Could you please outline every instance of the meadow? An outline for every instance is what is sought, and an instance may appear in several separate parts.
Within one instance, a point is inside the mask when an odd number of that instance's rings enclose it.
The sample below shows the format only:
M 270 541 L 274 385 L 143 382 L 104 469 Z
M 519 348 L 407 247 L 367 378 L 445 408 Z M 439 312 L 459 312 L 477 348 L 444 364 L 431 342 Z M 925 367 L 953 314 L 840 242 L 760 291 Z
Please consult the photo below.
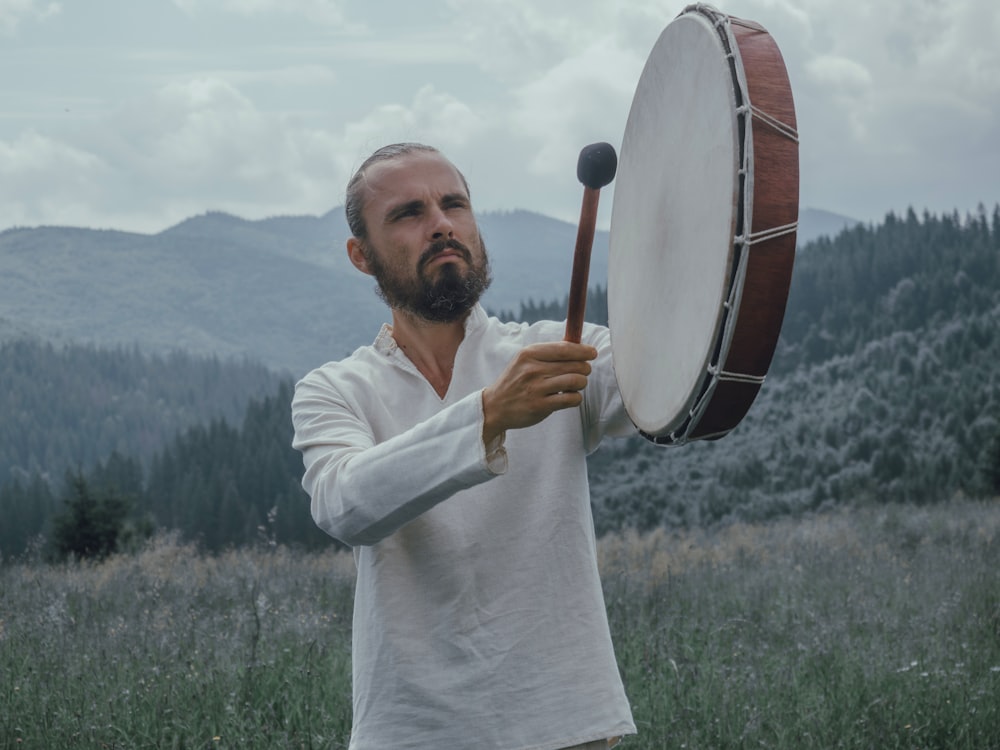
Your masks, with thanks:
M 738 748 L 1000 748 L 1000 503 L 958 499 L 934 506 L 871 506 L 755 525 L 734 524 L 709 530 L 610 534 L 598 542 L 608 608 L 619 661 L 640 734 L 621 745 L 624 750 Z M 344 552 L 304 553 L 266 544 L 210 556 L 166 534 L 135 555 L 58 565 L 29 560 L 0 567 L 0 748 L 346 748 L 350 725 L 350 634 L 354 562 Z

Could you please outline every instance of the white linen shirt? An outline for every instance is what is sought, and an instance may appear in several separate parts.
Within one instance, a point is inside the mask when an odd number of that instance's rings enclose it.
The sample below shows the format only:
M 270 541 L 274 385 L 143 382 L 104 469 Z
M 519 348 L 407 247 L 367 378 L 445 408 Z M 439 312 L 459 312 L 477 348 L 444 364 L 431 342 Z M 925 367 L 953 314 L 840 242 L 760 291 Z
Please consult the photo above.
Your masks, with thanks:
M 354 547 L 357 575 L 353 628 L 353 725 L 350 750 L 462 749 L 551 750 L 598 739 L 634 733 L 635 729 L 614 656 L 598 570 L 585 457 L 606 434 L 628 434 L 634 430 L 623 409 L 612 370 L 608 329 L 586 325 L 583 340 L 599 350 L 580 408 L 555 412 L 535 427 L 511 431 L 488 452 L 483 443 L 482 389 L 495 381 L 518 351 L 530 343 L 562 340 L 563 324 L 503 324 L 476 306 L 470 314 L 448 392 L 442 399 L 395 343 L 386 325 L 372 345 L 311 372 L 297 384 L 293 402 L 294 446 L 303 452 L 306 488 L 315 522 L 330 535 Z

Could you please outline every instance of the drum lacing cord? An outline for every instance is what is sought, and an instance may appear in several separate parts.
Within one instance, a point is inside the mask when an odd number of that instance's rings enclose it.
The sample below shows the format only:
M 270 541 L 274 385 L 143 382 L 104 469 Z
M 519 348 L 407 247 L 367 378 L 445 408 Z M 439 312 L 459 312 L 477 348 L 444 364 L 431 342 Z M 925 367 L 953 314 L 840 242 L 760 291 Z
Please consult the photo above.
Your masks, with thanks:
M 798 225 L 798 221 L 787 224 L 755 232 L 751 232 L 748 236 L 739 236 L 734 239 L 734 243 L 742 245 L 751 245 L 763 242 L 796 232 Z
M 733 25 L 737 25 L 757 31 L 764 32 L 766 33 L 766 28 L 757 22 L 732 16 L 726 16 L 724 22 L 729 23 Z
M 762 384 L 765 380 L 765 376 L 759 376 L 742 373 L 731 372 L 717 368 L 709 367 L 709 372 L 716 376 L 718 380 L 723 381 L 739 382 L 758 385 Z
M 756 108 L 750 102 L 749 106 L 744 104 L 736 109 L 737 113 L 744 114 L 749 108 L 751 115 L 794 142 L 799 142 L 796 128 L 792 127 L 764 111 Z M 718 31 L 728 39 L 730 25 L 737 25 L 759 32 L 767 33 L 765 28 L 760 24 L 731 16 L 724 15 L 715 21 L 715 25 Z M 734 58 L 734 53 L 728 43 L 726 46 L 728 58 Z M 698 4 L 693 8 L 711 7 Z
M 755 107 L 751 104 L 750 109 L 753 116 L 779 133 L 796 143 L 800 142 L 799 141 L 796 129 L 761 110 Z M 746 107 L 741 108 L 745 111 Z

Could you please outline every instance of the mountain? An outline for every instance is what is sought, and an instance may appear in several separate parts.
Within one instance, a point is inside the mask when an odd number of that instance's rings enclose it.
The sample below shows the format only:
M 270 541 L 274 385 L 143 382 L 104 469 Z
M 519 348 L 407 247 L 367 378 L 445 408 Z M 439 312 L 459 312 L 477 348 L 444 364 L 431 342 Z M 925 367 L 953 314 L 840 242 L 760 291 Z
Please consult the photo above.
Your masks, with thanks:
M 970 216 L 890 215 L 879 225 L 856 224 L 832 237 L 823 235 L 801 248 L 796 261 L 784 324 L 768 378 L 746 418 L 725 439 L 660 449 L 639 437 L 607 442 L 588 460 L 597 531 L 701 526 L 719 522 L 752 521 L 843 505 L 940 502 L 959 495 L 987 497 L 1000 491 L 1000 280 L 1000 208 Z M 57 480 L 63 470 L 104 460 L 129 482 L 137 464 L 148 468 L 142 507 L 157 521 L 215 548 L 253 541 L 264 527 L 281 542 L 312 544 L 317 538 L 304 510 L 307 504 L 300 487 L 301 459 L 291 448 L 290 381 L 251 363 L 199 361 L 189 355 L 147 356 L 134 347 L 106 350 L 77 344 L 60 348 L 32 341 L 14 341 L 0 348 L 0 518 L 0 553 L 17 554 L 44 526 L 58 499 L 38 472 Z M 216 214 L 175 228 L 179 234 L 213 223 L 246 232 L 246 223 Z M 521 305 L 523 317 L 556 315 L 557 304 Z M 248 227 L 253 232 L 289 233 L 277 219 Z M 588 311 L 607 311 L 605 290 L 593 289 Z M 325 237 L 322 219 L 295 223 Z M 538 236 L 548 225 L 545 219 L 533 231 Z M 503 245 L 502 225 L 492 236 Z M 4 487 L 3 474 L 19 480 Z
M 838 214 L 823 210 L 810 208 L 800 209 L 797 242 L 800 248 L 824 236 L 830 238 L 837 236 L 840 232 L 858 225 L 859 221 Z
M 341 207 L 320 216 L 277 217 L 252 222 L 219 212 L 193 217 L 156 235 L 62 227 L 16 228 L 0 233 L 0 341 L 30 334 L 45 340 L 113 346 L 138 344 L 144 351 L 160 353 L 181 350 L 194 354 L 255 359 L 276 370 L 298 375 L 328 360 L 339 358 L 372 340 L 389 312 L 373 293 L 374 283 L 349 264 L 344 247 L 348 232 Z M 491 254 L 495 282 L 483 300 L 489 310 L 517 310 L 522 302 L 561 299 L 568 293 L 576 226 L 526 211 L 481 214 L 480 225 Z M 808 209 L 802 211 L 800 240 L 806 242 L 851 220 Z M 602 284 L 607 281 L 608 233 L 600 230 L 595 238 L 591 272 L 591 283 Z

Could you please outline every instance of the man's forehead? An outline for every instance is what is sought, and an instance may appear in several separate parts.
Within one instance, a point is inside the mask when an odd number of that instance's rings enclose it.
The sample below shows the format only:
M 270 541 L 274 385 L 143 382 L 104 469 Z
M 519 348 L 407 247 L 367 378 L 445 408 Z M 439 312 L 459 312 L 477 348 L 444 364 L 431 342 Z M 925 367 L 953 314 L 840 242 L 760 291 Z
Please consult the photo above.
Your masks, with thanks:
M 415 191 L 427 190 L 451 193 L 458 192 L 467 193 L 464 182 L 458 170 L 448 159 L 438 152 L 430 151 L 419 151 L 410 153 L 373 164 L 365 171 L 365 186 L 371 197 L 389 197 L 395 194 L 411 193 Z

